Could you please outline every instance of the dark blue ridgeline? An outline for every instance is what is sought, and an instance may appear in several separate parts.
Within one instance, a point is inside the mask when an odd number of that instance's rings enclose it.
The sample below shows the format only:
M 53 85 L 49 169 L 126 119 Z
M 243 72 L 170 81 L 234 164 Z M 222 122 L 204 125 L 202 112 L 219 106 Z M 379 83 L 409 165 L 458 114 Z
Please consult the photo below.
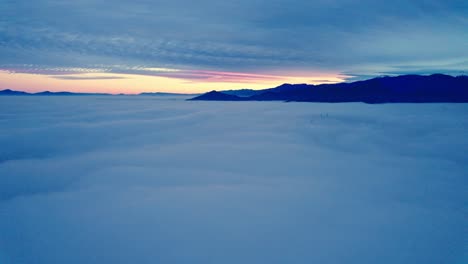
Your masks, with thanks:
M 468 102 L 468 76 L 459 76 L 455 77 L 441 74 L 434 74 L 429 76 L 413 75 L 405 75 L 393 77 L 382 77 L 349 83 L 325 84 L 318 85 L 298 84 L 284 84 L 275 88 L 255 91 L 249 96 L 237 96 L 235 91 L 218 92 L 214 91 L 201 95 L 189 100 L 226 101 L 286 101 L 309 102 L 327 102 L 331 103 L 346 102 L 387 103 L 401 103 L 405 102 L 412 103 L 443 102 Z M 241 90 L 244 95 L 246 90 Z

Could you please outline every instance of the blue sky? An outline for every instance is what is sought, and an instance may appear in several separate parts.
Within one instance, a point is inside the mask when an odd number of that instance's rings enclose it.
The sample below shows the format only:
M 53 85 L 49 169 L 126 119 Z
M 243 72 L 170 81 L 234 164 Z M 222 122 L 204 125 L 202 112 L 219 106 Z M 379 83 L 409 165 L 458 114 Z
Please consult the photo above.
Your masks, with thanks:
M 60 85 L 83 79 L 86 83 L 154 76 L 140 84 L 158 88 L 158 82 L 179 87 L 203 89 L 205 83 L 239 84 L 239 87 L 271 84 L 286 81 L 299 81 L 315 83 L 359 79 L 383 74 L 436 73 L 463 74 L 468 68 L 468 1 L 419 1 L 321 0 L 317 1 L 289 0 L 188 1 L 120 0 L 110 1 L 90 0 L 65 1 L 53 0 L 1 0 L 0 5 L 0 68 L 5 74 L 18 73 L 17 78 L 9 77 L 0 86 L 13 86 L 32 74 L 54 80 L 53 84 Z M 263 82 L 226 77 L 225 73 L 231 76 L 235 73 L 265 76 L 280 77 Z M 160 77 L 179 80 L 178 84 L 163 81 Z M 48 82 L 41 79 L 33 82 Z

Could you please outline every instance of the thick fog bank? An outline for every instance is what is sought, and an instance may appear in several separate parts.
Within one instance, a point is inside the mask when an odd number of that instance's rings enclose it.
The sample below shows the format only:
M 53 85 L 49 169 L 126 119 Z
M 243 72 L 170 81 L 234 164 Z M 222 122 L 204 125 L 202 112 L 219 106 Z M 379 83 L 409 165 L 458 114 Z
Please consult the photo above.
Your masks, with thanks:
M 12 264 L 91 263 L 280 263 L 362 264 L 431 263 L 461 264 L 468 261 L 467 248 L 468 104 L 392 104 L 386 105 L 259 102 L 189 102 L 174 98 L 140 97 L 0 97 L 0 263 Z

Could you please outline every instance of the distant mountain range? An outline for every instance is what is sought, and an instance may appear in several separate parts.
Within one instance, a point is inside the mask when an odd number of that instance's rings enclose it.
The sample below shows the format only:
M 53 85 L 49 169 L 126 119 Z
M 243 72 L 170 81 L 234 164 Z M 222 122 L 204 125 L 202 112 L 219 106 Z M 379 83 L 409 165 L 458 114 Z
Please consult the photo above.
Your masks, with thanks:
M 325 84 L 316 85 L 308 84 L 283 84 L 278 87 L 260 90 L 243 89 L 239 90 L 212 91 L 201 95 L 197 94 L 183 94 L 158 92 L 152 93 L 140 93 L 135 96 L 197 96 L 188 100 L 215 101 L 285 101 L 308 102 L 327 102 L 331 103 L 344 102 L 387 103 L 410 102 L 416 103 L 431 102 L 468 102 L 468 76 L 452 76 L 440 74 L 426 75 L 405 75 L 390 77 L 380 77 L 367 80 L 347 83 Z M 104 93 L 92 93 L 52 92 L 48 91 L 32 93 L 7 89 L 0 91 L 0 96 L 97 96 L 117 96 L 126 94 L 115 95 Z
M 115 95 L 106 93 L 76 93 L 63 91 L 61 92 L 53 92 L 47 91 L 35 93 L 31 93 L 20 91 L 16 91 L 8 89 L 4 89 L 6 90 L 0 90 L 0 96 L 36 96 L 112 96 L 127 95 L 125 94 L 119 94 Z M 149 96 L 195 96 L 200 94 L 187 94 L 169 93 L 158 92 L 154 93 L 141 93 L 136 95 Z
M 222 92 L 212 91 L 207 93 L 206 93 L 196 97 L 188 100 L 194 100 L 213 101 L 243 101 L 248 100 L 252 97 L 242 97 L 234 95 L 224 93 Z
M 175 93 L 157 92 L 152 93 L 146 92 L 145 93 L 141 93 L 137 95 L 154 96 L 197 96 L 201 94 L 189 94 Z
M 284 84 L 274 88 L 259 90 L 231 90 L 218 92 L 212 91 L 188 100 L 221 101 L 285 101 L 308 102 L 326 102 L 330 103 L 347 102 L 384 103 L 393 103 L 406 102 L 411 103 L 438 102 L 468 102 L 468 76 L 452 76 L 440 74 L 434 74 L 429 76 L 415 75 L 404 75 L 392 77 L 380 77 L 367 80 L 348 83 L 324 84 L 319 85 L 303 84 Z
M 224 94 L 233 95 L 241 97 L 248 97 L 262 93 L 263 90 L 244 89 L 243 89 L 239 89 L 241 90 L 229 90 L 219 91 Z

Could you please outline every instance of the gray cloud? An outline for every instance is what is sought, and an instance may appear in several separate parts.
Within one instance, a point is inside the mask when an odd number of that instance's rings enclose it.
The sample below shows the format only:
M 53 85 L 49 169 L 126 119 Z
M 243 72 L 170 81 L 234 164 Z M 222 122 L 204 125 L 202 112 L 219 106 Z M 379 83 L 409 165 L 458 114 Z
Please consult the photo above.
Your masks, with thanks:
M 30 63 L 68 67 L 89 67 L 94 64 L 114 65 L 119 64 L 195 69 L 264 72 L 272 70 L 299 71 L 322 69 L 353 73 L 358 75 L 375 74 L 396 70 L 402 65 L 409 65 L 407 73 L 423 70 L 427 73 L 436 71 L 455 72 L 467 69 L 466 60 L 468 56 L 466 45 L 468 22 L 465 15 L 468 11 L 466 1 L 384 1 L 300 1 L 266 0 L 225 2 L 207 0 L 194 2 L 185 0 L 173 1 L 138 1 L 118 0 L 111 4 L 105 1 L 80 1 L 66 2 L 47 0 L 33 1 L 5 1 L 0 16 L 0 56 L 4 62 L 17 64 Z M 462 63 L 450 63 L 440 67 L 445 61 L 464 59 Z
M 148 97 L 70 97 L 0 98 L 0 255 L 1 263 L 208 263 L 438 263 L 464 263 L 466 219 L 463 211 L 466 192 L 467 106 L 462 104 L 389 105 L 284 103 L 272 102 L 250 103 L 189 102 Z

